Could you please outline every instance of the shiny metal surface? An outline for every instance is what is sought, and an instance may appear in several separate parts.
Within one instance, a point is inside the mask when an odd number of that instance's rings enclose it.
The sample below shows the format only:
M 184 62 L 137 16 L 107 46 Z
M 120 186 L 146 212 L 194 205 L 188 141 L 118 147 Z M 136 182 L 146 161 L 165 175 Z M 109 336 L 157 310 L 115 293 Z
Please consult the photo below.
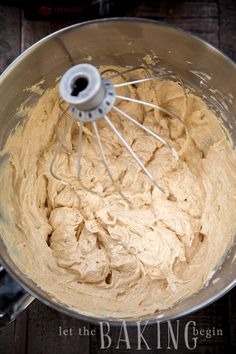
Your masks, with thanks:
M 166 114 L 169 119 L 177 119 L 185 126 L 184 122 L 178 116 L 158 105 L 126 96 L 117 95 L 115 88 L 133 85 L 137 85 L 145 81 L 153 81 L 159 79 L 159 76 L 142 78 L 138 80 L 126 81 L 126 80 L 119 84 L 113 85 L 112 78 L 108 79 L 102 76 L 96 67 L 90 64 L 81 63 L 72 67 L 65 72 L 60 81 L 59 90 L 62 99 L 69 104 L 71 114 L 65 114 L 68 118 L 79 122 L 79 142 L 77 152 L 77 178 L 83 189 L 83 183 L 80 179 L 80 166 L 82 143 L 82 137 L 83 123 L 92 122 L 94 132 L 100 158 L 103 163 L 115 189 L 112 193 L 119 193 L 121 197 L 129 203 L 129 201 L 122 192 L 119 185 L 114 180 L 111 171 L 105 157 L 96 120 L 103 119 L 125 147 L 130 155 L 149 179 L 151 183 L 159 189 L 162 193 L 166 193 L 159 185 L 132 148 L 113 124 L 109 118 L 108 114 L 114 110 L 123 118 L 127 119 L 153 137 L 159 142 L 168 147 L 173 157 L 177 160 L 179 159 L 177 151 L 168 142 L 132 117 L 118 108 L 115 104 L 117 98 L 127 102 L 150 107 Z M 71 185 L 71 181 L 60 178 L 54 170 L 54 163 L 61 150 L 57 147 L 65 148 L 64 143 L 66 137 L 65 133 L 60 138 L 50 165 L 51 175 L 64 184 Z M 118 76 L 124 80 L 127 68 L 120 72 L 113 68 L 104 71 L 118 72 L 114 77 Z M 137 67 L 130 68 L 128 73 L 137 73 Z M 62 111 L 58 121 L 59 123 L 66 111 Z M 144 66 L 143 71 L 149 75 L 149 69 Z M 84 186 L 86 191 L 90 189 Z M 67 126 L 64 131 L 68 132 Z M 187 133 L 187 126 L 184 131 Z M 99 195 L 94 190 L 93 193 Z
M 1 134 L 0 141 L 1 147 L 10 132 L 22 118 L 16 115 L 17 108 L 25 101 L 32 104 L 36 102 L 39 96 L 23 89 L 31 86 L 44 79 L 43 87 L 48 87 L 71 66 L 87 61 L 95 65 L 105 64 L 138 66 L 143 61 L 143 57 L 148 54 L 155 54 L 158 58 L 157 69 L 165 75 L 169 76 L 178 74 L 183 82 L 192 86 L 195 90 L 203 95 L 216 112 L 220 112 L 228 129 L 230 130 L 233 141 L 236 142 L 236 128 L 235 124 L 236 110 L 236 67 L 234 63 L 220 52 L 203 41 L 189 34 L 175 28 L 159 23 L 142 19 L 128 19 L 124 18 L 94 21 L 69 27 L 53 34 L 37 43 L 20 56 L 2 75 L 0 79 L 0 128 Z M 236 284 L 236 261 L 235 257 L 236 247 L 234 246 L 222 265 L 213 275 L 208 285 L 193 296 L 178 303 L 172 308 L 162 312 L 148 316 L 138 320 L 163 321 L 176 318 L 197 310 L 211 303 L 231 289 Z M 69 315 L 89 321 L 95 322 L 102 319 L 80 315 L 77 310 L 70 308 L 65 304 L 59 304 L 17 269 L 6 251 L 2 238 L 0 236 L 0 247 L 2 263 L 15 279 L 34 296 L 46 304 Z M 126 321 L 132 325 L 136 319 Z M 5 222 L 1 217 L 0 222 Z M 119 320 L 112 323 L 118 324 Z
M 25 310 L 31 303 L 35 299 L 31 295 L 22 288 L 18 283 L 14 281 L 0 264 L 0 328 L 10 323 L 15 320 L 17 316 Z
M 71 106 L 72 114 L 72 118 L 75 119 L 86 122 L 94 121 L 100 118 L 111 110 L 115 100 L 115 92 L 110 80 L 104 80 L 96 67 L 90 64 L 79 64 L 72 67 L 65 72 L 60 82 L 60 94 L 63 100 L 67 102 Z M 108 106 L 104 103 L 108 101 Z M 109 85 L 110 90 L 106 89 Z

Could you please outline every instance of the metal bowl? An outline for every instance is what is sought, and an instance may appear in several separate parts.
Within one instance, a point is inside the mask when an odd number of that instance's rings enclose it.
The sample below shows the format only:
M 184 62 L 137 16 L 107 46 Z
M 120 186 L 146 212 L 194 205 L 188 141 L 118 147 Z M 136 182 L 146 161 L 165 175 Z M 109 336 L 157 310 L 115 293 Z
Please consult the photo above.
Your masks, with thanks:
M 232 140 L 236 143 L 236 129 L 235 125 L 236 109 L 236 65 L 222 53 L 202 40 L 178 29 L 161 23 L 142 19 L 126 18 L 116 18 L 112 19 L 97 20 L 71 26 L 52 34 L 35 44 L 16 59 L 1 76 L 0 81 L 1 94 L 0 99 L 0 142 L 2 147 L 10 132 L 18 124 L 19 118 L 16 114 L 17 108 L 24 102 L 35 103 L 38 96 L 24 89 L 33 85 L 44 79 L 44 88 L 49 87 L 54 84 L 56 78 L 61 75 L 71 66 L 85 61 L 88 56 L 93 64 L 120 65 L 140 65 L 145 54 L 155 54 L 158 58 L 158 67 L 162 67 L 168 74 L 177 73 L 185 83 L 189 84 L 205 97 L 215 110 L 220 112 L 227 127 L 231 132 Z M 236 263 L 235 254 L 236 248 L 234 245 L 222 264 L 213 275 L 209 283 L 196 294 L 181 301 L 171 308 L 155 314 L 140 318 L 138 320 L 163 321 L 177 318 L 200 309 L 221 297 L 235 285 Z M 17 268 L 7 251 L 3 241 L 4 235 L 0 236 L 1 261 L 5 267 L 16 281 L 32 295 L 51 307 L 68 315 L 88 321 L 94 322 L 111 319 L 86 316 L 79 313 L 79 309 L 72 308 L 65 304 L 59 303 L 27 277 Z M 134 324 L 137 319 L 127 320 L 130 325 Z M 114 320 L 113 324 L 118 324 L 120 320 Z M 0 222 L 4 221 L 0 217 Z

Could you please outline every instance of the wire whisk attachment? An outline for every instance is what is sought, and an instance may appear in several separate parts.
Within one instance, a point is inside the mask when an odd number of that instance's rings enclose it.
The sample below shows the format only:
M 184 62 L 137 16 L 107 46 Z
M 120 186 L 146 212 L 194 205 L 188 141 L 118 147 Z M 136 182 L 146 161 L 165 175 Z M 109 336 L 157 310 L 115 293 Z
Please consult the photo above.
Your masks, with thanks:
M 61 118 L 66 117 L 68 121 L 63 134 L 57 144 L 50 166 L 51 175 L 59 181 L 67 185 L 71 183 L 58 175 L 54 169 L 56 160 L 61 149 L 65 148 L 64 144 L 66 137 L 74 122 L 78 124 L 79 128 L 77 159 L 77 180 L 81 188 L 93 193 L 94 191 L 86 187 L 81 180 L 81 156 L 83 141 L 83 135 L 87 123 L 91 124 L 98 151 L 102 162 L 115 189 L 125 200 L 127 199 L 121 190 L 119 183 L 115 181 L 112 173 L 106 158 L 97 120 L 103 119 L 107 125 L 113 132 L 124 146 L 129 154 L 135 161 L 139 167 L 151 182 L 155 186 L 163 193 L 166 193 L 163 189 L 157 182 L 143 162 L 135 152 L 111 119 L 110 114 L 112 111 L 117 113 L 121 117 L 128 120 L 151 136 L 157 141 L 166 146 L 170 151 L 174 159 L 178 161 L 179 157 L 177 150 L 164 139 L 146 126 L 141 123 L 129 114 L 125 112 L 115 104 L 117 100 L 124 101 L 141 105 L 158 110 L 171 118 L 179 120 L 184 126 L 186 133 L 188 132 L 185 123 L 177 116 L 159 105 L 144 101 L 134 98 L 117 94 L 117 89 L 124 87 L 135 86 L 146 81 L 152 81 L 158 79 L 156 75 L 150 76 L 150 71 L 144 67 L 137 67 L 121 72 L 111 69 L 106 70 L 101 74 L 94 65 L 86 64 L 80 64 L 70 68 L 63 76 L 60 82 L 60 94 L 62 99 L 70 105 L 63 113 Z M 144 69 L 149 76 L 144 78 L 126 81 L 126 74 L 139 69 Z M 123 79 L 122 83 L 113 84 L 111 79 L 119 76 Z M 102 76 L 108 71 L 114 75 L 109 78 Z

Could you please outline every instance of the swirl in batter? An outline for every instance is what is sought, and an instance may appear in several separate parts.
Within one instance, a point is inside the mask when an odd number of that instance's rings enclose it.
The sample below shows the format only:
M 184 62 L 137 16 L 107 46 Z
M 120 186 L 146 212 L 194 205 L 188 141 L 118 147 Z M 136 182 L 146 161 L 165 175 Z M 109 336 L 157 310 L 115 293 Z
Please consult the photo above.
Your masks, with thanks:
M 67 120 L 62 118 L 57 126 L 61 112 L 57 87 L 46 90 L 25 121 L 8 139 L 3 152 L 9 155 L 1 171 L 1 209 L 5 223 L 1 225 L 1 231 L 10 253 L 18 267 L 57 300 L 75 308 L 82 313 L 117 318 L 137 317 L 165 309 L 196 292 L 207 283 L 210 275 L 232 244 L 236 229 L 236 160 L 234 151 L 219 120 L 200 98 L 184 89 L 178 82 L 167 80 L 158 80 L 151 83 L 146 81 L 137 87 L 123 88 L 119 92 L 139 99 L 157 104 L 179 116 L 186 124 L 190 133 L 187 137 L 183 124 L 179 120 L 171 119 L 159 111 L 133 103 L 117 101 L 117 106 L 164 138 L 178 151 L 180 158 L 179 162 L 174 161 L 168 148 L 131 122 L 112 111 L 111 119 L 166 193 L 161 192 L 151 183 L 104 121 L 99 121 L 99 129 L 107 160 L 114 179 L 126 197 L 126 201 L 117 193 L 101 160 L 91 127 L 87 125 L 84 130 L 81 166 L 81 179 L 86 187 L 91 189 L 96 193 L 90 193 L 75 182 L 79 126 L 73 123 L 55 165 L 55 171 L 63 178 L 71 181 L 71 185 L 66 186 L 52 177 L 49 170 L 58 138 L 62 133 Z

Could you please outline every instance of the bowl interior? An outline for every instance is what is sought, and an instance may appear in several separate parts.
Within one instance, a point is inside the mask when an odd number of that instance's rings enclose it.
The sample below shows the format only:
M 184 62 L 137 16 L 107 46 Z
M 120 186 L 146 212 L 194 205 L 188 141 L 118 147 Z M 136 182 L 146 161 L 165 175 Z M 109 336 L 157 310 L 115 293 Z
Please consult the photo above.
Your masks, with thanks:
M 201 40 L 175 28 L 151 21 L 132 19 L 112 19 L 95 21 L 79 25 L 75 25 L 55 33 L 37 43 L 20 56 L 3 74 L 0 79 L 1 94 L 0 99 L 1 112 L 0 117 L 0 143 L 2 147 L 7 137 L 14 127 L 22 120 L 23 116 L 16 113 L 22 103 L 34 104 L 40 96 L 24 89 L 30 87 L 43 80 L 42 87 L 47 88 L 54 84 L 56 79 L 64 73 L 70 66 L 83 62 L 88 62 L 97 65 L 103 64 L 108 65 L 137 66 L 145 62 L 144 56 L 149 55 L 156 56 L 157 62 L 155 68 L 171 76 L 179 77 L 204 97 L 216 112 L 220 113 L 231 133 L 232 139 L 236 142 L 235 118 L 236 114 L 236 87 L 235 83 L 236 71 L 235 64 L 221 53 Z M 236 249 L 234 246 L 222 265 L 214 274 L 208 285 L 202 289 L 195 295 L 180 302 L 172 308 L 157 314 L 142 319 L 162 321 L 175 318 L 196 310 L 208 304 L 221 296 L 235 284 L 236 259 L 234 257 Z M 65 304 L 60 304 L 54 300 L 16 267 L 5 247 L 2 234 L 0 241 L 1 258 L 5 266 L 18 281 L 31 293 L 47 304 L 70 315 L 92 321 L 99 320 L 95 318 L 80 315 L 77 310 L 70 308 Z M 4 222 L 0 212 L 0 222 Z M 130 325 L 134 320 L 130 321 Z

